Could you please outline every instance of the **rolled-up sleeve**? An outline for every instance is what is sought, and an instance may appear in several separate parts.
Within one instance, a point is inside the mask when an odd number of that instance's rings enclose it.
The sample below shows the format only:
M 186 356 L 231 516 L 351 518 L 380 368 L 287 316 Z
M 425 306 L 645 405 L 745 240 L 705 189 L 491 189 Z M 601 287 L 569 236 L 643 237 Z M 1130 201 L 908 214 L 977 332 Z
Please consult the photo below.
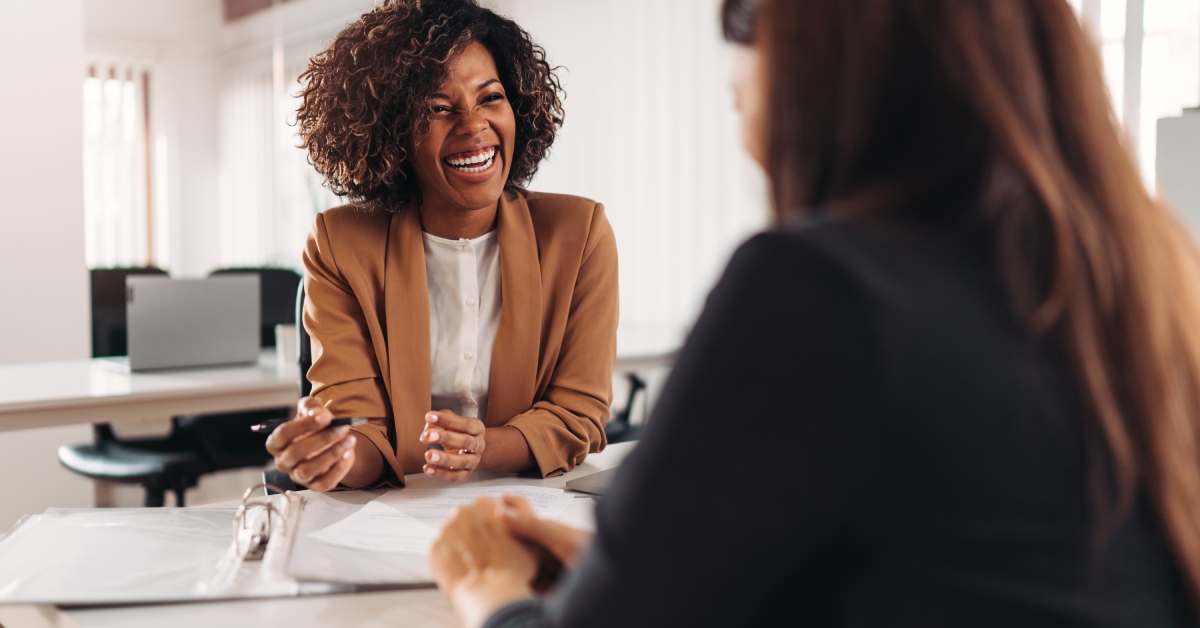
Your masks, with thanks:
M 403 479 L 392 441 L 392 414 L 368 319 L 364 313 L 364 306 L 339 268 L 330 240 L 324 216 L 317 215 L 304 254 L 306 299 L 304 304 L 303 323 L 311 338 L 313 362 L 307 376 L 313 386 L 311 396 L 318 398 L 337 418 L 364 417 L 371 420 L 368 424 L 350 428 L 374 444 L 393 473 L 387 484 Z
M 575 284 L 558 360 L 545 393 L 528 411 L 514 417 L 507 424 L 518 429 L 525 437 L 542 477 L 549 477 L 569 471 L 584 460 L 588 453 L 602 450 L 606 443 L 604 427 L 608 420 L 612 395 L 612 379 L 616 356 L 616 331 L 619 311 L 617 249 L 614 235 L 600 204 L 596 205 Z

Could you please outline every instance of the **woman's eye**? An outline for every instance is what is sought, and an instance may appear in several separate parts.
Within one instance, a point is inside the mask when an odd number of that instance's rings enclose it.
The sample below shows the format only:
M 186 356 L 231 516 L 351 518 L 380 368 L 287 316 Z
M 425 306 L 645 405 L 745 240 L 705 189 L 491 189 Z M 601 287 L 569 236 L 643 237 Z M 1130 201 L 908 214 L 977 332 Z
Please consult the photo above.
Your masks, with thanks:
M 489 103 L 496 102 L 504 99 L 504 95 L 497 93 L 488 95 L 484 98 L 484 102 Z
M 442 105 L 436 105 L 432 107 L 433 113 L 438 114 L 449 113 L 452 111 L 450 107 Z

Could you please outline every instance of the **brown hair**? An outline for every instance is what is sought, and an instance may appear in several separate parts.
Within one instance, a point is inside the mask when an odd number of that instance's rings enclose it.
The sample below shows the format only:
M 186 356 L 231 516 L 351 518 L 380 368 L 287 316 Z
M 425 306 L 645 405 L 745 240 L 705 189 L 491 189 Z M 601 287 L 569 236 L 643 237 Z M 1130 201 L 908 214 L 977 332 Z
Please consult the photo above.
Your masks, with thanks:
M 563 120 L 560 85 L 541 48 L 515 23 L 479 6 L 475 0 L 386 0 L 341 31 L 328 48 L 312 57 L 300 80 L 305 83 L 297 116 L 299 135 L 313 165 L 323 176 L 332 191 L 373 210 L 395 210 L 406 204 L 421 202 L 416 175 L 408 161 L 410 152 L 427 131 L 431 113 L 425 99 L 444 81 L 447 61 L 473 41 L 482 44 L 493 57 L 516 120 L 514 156 L 506 186 L 510 191 L 526 185 L 547 153 Z
M 1065 0 L 763 0 L 754 32 L 765 58 L 769 129 L 769 172 L 776 215 L 782 219 L 807 207 L 857 218 L 923 220 L 964 230 L 988 248 L 1016 313 L 1032 332 L 1048 339 L 1067 356 L 1085 404 L 1090 473 L 1100 515 L 1097 539 L 1107 538 L 1143 490 L 1155 510 L 1195 600 L 1200 603 L 1200 464 L 1197 423 L 1200 418 L 1200 265 L 1185 231 L 1168 210 L 1151 198 L 1121 140 L 1103 82 L 1099 56 Z M 913 202 L 955 190 L 952 203 Z

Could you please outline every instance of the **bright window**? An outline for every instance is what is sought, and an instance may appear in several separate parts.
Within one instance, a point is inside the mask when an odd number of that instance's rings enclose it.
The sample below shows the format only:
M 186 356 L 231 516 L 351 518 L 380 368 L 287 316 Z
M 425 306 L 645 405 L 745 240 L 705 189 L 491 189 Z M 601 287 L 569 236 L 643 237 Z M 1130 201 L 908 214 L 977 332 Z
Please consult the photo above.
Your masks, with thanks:
M 1131 140 L 1131 149 L 1137 158 L 1144 179 L 1152 189 L 1155 183 L 1156 123 L 1160 118 L 1180 115 L 1183 108 L 1200 105 L 1200 0 L 1070 0 L 1093 30 L 1100 44 L 1106 82 L 1112 95 L 1114 110 Z
M 148 112 L 146 92 L 149 81 L 149 69 L 125 62 L 94 62 L 86 66 L 83 89 L 85 250 L 86 262 L 90 268 L 103 267 L 145 265 L 151 263 L 151 208 L 149 177 Z

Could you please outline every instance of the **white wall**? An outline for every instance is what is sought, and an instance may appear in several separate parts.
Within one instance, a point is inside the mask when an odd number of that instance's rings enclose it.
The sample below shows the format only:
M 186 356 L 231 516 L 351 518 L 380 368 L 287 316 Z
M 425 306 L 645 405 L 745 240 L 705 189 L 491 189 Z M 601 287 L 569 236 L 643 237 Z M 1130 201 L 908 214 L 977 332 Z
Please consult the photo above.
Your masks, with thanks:
M 531 188 L 588 196 L 605 203 L 617 236 L 621 265 L 622 329 L 659 330 L 675 336 L 691 322 L 734 246 L 767 223 L 762 176 L 742 153 L 728 84 L 729 52 L 720 35 L 717 0 L 486 0 L 485 4 L 516 19 L 547 50 L 551 64 L 564 66 L 559 74 L 566 91 L 566 123 Z M 308 56 L 348 21 L 371 6 L 370 0 L 296 0 L 224 28 L 222 88 L 228 91 L 220 117 L 223 147 L 220 254 L 229 261 L 261 261 L 269 251 L 273 262 L 293 265 L 310 223 L 314 203 L 297 197 L 306 183 L 291 168 L 309 172 L 291 128 L 281 122 L 294 116 L 295 102 L 270 102 L 298 89 L 291 81 Z M 272 43 L 282 52 L 280 84 L 272 87 Z M 275 118 L 272 129 L 262 119 Z
M 615 232 L 620 259 L 622 329 L 674 334 L 690 325 L 736 244 L 767 223 L 765 185 L 761 173 L 742 152 L 729 81 L 729 50 L 721 36 L 718 16 L 719 0 L 607 0 L 600 2 L 549 0 L 491 0 L 488 5 L 523 26 L 546 51 L 565 88 L 565 122 L 549 156 L 531 185 L 531 189 L 583 195 L 604 203 Z
M 301 269 L 301 252 L 316 212 L 345 203 L 320 185 L 324 182 L 309 164 L 293 121 L 300 102 L 295 96 L 303 87 L 296 81 L 312 55 L 323 49 L 341 29 L 374 6 L 373 0 L 294 0 L 224 27 L 220 93 L 220 210 L 217 218 L 221 227 L 219 252 L 222 265 L 270 265 Z
M 0 133 L 6 149 L 0 152 L 0 188 L 7 191 L 8 200 L 0 206 L 0 220 L 6 235 L 0 250 L 0 363 L 10 363 L 81 358 L 89 355 L 88 286 L 84 257 L 82 179 L 82 0 L 62 0 L 54 2 L 6 3 L 0 25 L 0 72 L 6 83 L 0 94 Z M 86 426 L 15 432 L 0 432 L 0 530 L 6 530 L 22 513 L 39 512 L 50 506 L 85 506 L 91 503 L 91 485 L 59 467 L 54 451 L 60 443 L 88 440 L 91 431 Z
M 166 246 L 159 247 L 170 256 L 157 255 L 156 263 L 167 268 L 175 277 L 203 276 L 218 265 L 217 251 L 218 227 L 215 218 L 218 200 L 218 138 L 217 115 L 219 69 L 218 54 L 221 39 L 222 13 L 220 0 L 173 0 L 158 2 L 139 0 L 85 0 L 85 48 L 88 53 L 149 58 L 153 62 L 151 120 L 157 163 L 166 163 L 166 176 L 156 176 L 156 197 L 166 201 Z

